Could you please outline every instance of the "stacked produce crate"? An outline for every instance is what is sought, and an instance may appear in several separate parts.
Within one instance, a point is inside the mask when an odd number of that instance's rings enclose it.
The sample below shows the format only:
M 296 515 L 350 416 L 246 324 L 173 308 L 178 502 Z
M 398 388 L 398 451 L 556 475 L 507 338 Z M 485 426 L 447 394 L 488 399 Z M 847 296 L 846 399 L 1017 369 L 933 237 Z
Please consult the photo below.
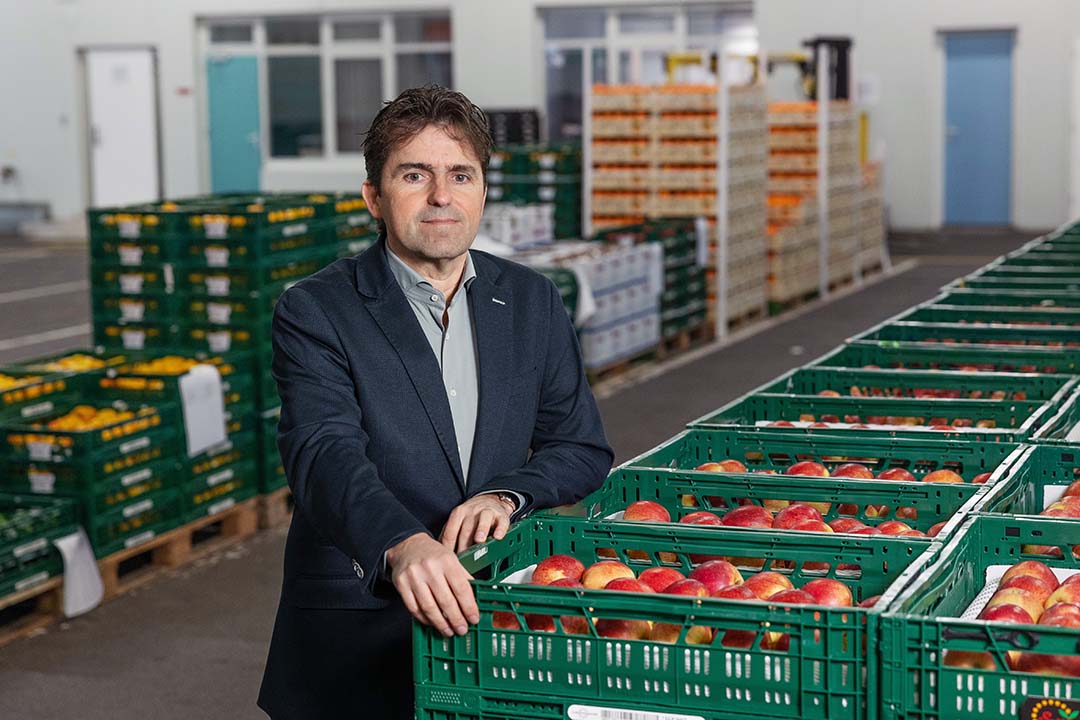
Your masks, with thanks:
M 768 717 L 800 715 L 830 719 L 1074 717 L 1080 695 L 1080 339 L 1080 229 L 1069 227 L 996 261 L 932 299 L 885 322 L 802 368 L 791 371 L 697 421 L 665 443 L 617 467 L 574 517 L 544 512 L 518 524 L 503 542 L 490 542 L 460 556 L 476 583 L 481 622 L 464 637 L 444 638 L 418 625 L 415 634 L 418 718 L 465 720 L 479 708 L 498 708 L 498 717 Z
M 810 295 L 820 289 L 820 239 L 817 194 L 820 165 L 818 155 L 818 108 L 815 102 L 772 103 L 769 108 L 769 224 L 770 300 L 778 306 Z M 839 284 L 853 277 L 858 247 L 858 202 L 859 174 L 854 114 L 846 102 L 833 101 L 829 108 L 828 153 L 828 196 L 829 236 L 827 277 L 829 284 Z
M 862 179 L 860 189 L 858 215 L 860 224 L 858 246 L 860 271 L 864 274 L 882 267 L 883 258 L 887 257 L 886 239 L 887 235 L 881 165 L 874 163 L 868 163 L 863 166 Z
M 488 237 L 514 250 L 522 250 L 551 244 L 554 240 L 554 205 L 542 203 L 516 205 L 508 203 L 486 203 L 478 234 Z
M 581 186 L 582 178 L 580 145 L 565 143 L 550 145 L 526 145 L 508 146 L 498 149 L 492 154 L 487 174 L 489 203 L 537 204 L 552 205 L 553 236 L 558 239 L 581 239 Z
M 57 498 L 44 498 L 32 495 L 19 495 L 0 492 L 0 599 L 29 591 L 63 574 L 63 560 L 54 545 L 52 541 L 76 531 L 78 524 L 78 514 L 73 501 Z

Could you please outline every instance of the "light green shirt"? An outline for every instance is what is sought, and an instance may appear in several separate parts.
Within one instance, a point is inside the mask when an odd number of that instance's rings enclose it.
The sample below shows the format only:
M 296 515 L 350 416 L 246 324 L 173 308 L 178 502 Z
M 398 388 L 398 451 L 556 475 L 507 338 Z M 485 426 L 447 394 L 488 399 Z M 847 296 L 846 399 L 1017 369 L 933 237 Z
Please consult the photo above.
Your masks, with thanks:
M 474 331 L 469 310 L 467 293 L 476 275 L 471 253 L 466 253 L 466 262 L 461 282 L 448 307 L 444 295 L 429 282 L 386 247 L 391 271 L 404 292 L 439 364 L 451 413 L 463 476 L 467 482 L 475 433 L 479 395 L 477 358 Z M 447 324 L 443 322 L 444 311 L 448 317 Z

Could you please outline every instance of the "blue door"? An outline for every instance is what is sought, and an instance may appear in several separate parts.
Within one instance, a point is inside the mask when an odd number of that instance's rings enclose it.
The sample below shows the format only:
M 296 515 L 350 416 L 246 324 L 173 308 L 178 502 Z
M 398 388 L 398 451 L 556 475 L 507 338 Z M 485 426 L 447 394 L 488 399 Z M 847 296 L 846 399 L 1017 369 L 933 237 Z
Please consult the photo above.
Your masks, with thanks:
M 1006 225 L 1010 223 L 1012 119 L 1012 52 L 1014 41 L 1013 32 L 959 32 L 946 34 L 946 59 L 945 218 L 946 224 L 981 225 Z
M 207 62 L 211 174 L 211 185 L 213 193 L 258 191 L 261 160 L 259 137 L 260 132 L 258 90 L 258 69 L 255 57 L 210 58 Z

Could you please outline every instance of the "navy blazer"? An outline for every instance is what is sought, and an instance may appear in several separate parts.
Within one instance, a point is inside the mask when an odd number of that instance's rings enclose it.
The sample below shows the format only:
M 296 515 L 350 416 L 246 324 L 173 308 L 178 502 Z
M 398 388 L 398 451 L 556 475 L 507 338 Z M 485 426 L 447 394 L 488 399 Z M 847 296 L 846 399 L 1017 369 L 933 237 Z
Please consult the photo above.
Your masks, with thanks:
M 392 590 L 380 573 L 384 552 L 410 535 L 426 531 L 437 538 L 452 509 L 474 495 L 496 489 L 513 490 L 527 498 L 514 520 L 533 510 L 575 502 L 599 487 L 614 461 L 594 398 L 587 383 L 577 338 L 554 283 L 535 271 L 480 251 L 472 251 L 477 276 L 467 291 L 477 348 L 479 391 L 477 421 L 469 478 L 463 478 L 452 421 L 438 362 L 390 268 L 383 239 L 361 255 L 337 261 L 287 290 L 277 302 L 273 325 L 273 371 L 282 401 L 278 445 L 296 504 L 286 544 L 282 603 L 301 608 L 380 608 Z

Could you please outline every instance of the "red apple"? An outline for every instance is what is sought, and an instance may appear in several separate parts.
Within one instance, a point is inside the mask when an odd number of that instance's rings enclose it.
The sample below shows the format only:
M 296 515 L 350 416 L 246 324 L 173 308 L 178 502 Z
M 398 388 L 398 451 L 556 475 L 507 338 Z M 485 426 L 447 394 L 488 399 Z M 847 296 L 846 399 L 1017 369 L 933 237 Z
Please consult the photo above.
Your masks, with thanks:
M 1048 566 L 1041 562 L 1037 561 L 1027 560 L 1013 565 L 1002 575 L 1001 582 L 1003 583 L 1018 575 L 1032 575 L 1044 581 L 1047 585 L 1056 590 L 1059 584 L 1056 575 Z
M 1074 677 L 1080 677 L 1080 657 L 1073 655 L 1053 655 L 1030 653 L 1022 653 L 1017 664 L 1017 669 L 1023 672 Z M 1039 620 L 1039 624 L 1054 627 L 1080 628 L 1080 607 L 1070 604 L 1059 604 L 1047 610 Z
M 651 633 L 652 623 L 645 620 L 605 619 L 596 620 L 596 631 L 601 637 L 615 639 L 637 639 L 642 640 L 647 639 Z
M 881 597 L 880 595 L 877 595 L 866 598 L 858 603 L 858 607 L 863 608 L 869 608 L 874 607 Z
M 814 532 L 833 533 L 834 531 L 832 527 L 820 520 L 807 520 L 797 524 L 790 529 L 797 531 L 808 532 Z M 815 566 L 816 570 L 821 568 Z
M 1062 585 L 1072 585 L 1076 584 L 1080 585 L 1080 572 L 1067 578 L 1059 583 Z
M 928 474 L 923 478 L 923 482 L 954 483 L 963 483 L 964 481 L 962 477 L 953 471 L 945 469 L 941 469 Z
M 604 560 L 593 564 L 584 571 L 581 581 L 584 586 L 589 589 L 602 589 L 615 578 L 634 578 L 634 572 L 626 565 L 617 561 Z
M 662 522 L 671 522 L 670 512 L 663 506 L 656 502 L 647 500 L 632 503 L 625 509 L 623 519 L 629 521 Z
M 654 623 L 649 636 L 650 641 L 665 643 L 676 643 L 682 631 L 682 625 L 663 623 Z M 710 644 L 713 638 L 712 629 L 704 626 L 691 626 L 687 631 L 685 639 L 686 644 Z
M 855 518 L 849 517 L 836 518 L 828 523 L 835 533 L 845 533 L 861 527 L 865 527 L 865 524 Z
M 821 522 L 823 518 L 821 513 L 817 509 L 805 504 L 798 503 L 789 506 L 779 511 L 776 515 L 773 521 L 772 527 L 780 529 L 787 529 L 792 528 L 801 523 L 810 520 Z
M 863 535 L 880 535 L 884 534 L 881 530 L 876 527 L 870 526 L 864 526 L 866 527 L 857 528 L 849 531 L 850 534 Z
M 703 584 L 710 594 L 722 588 L 743 583 L 743 578 L 740 572 L 732 563 L 725 560 L 711 560 L 697 567 L 691 572 L 689 577 Z
M 897 510 L 895 517 L 898 519 L 907 520 L 914 520 L 918 519 L 918 512 L 916 508 L 912 507 L 902 507 Z
M 1073 603 L 1058 603 L 1046 609 L 1040 619 L 1039 624 L 1046 625 L 1069 626 L 1064 624 L 1063 620 L 1067 618 L 1075 621 L 1073 625 L 1080 625 L 1080 605 Z
M 697 511 L 684 516 L 678 521 L 682 524 L 721 526 L 722 522 L 720 517 L 713 513 L 708 511 Z
M 526 624 L 530 631 L 539 632 L 544 632 L 551 633 L 556 632 L 556 627 L 554 619 L 551 615 L 531 614 L 525 614 Z
M 492 613 L 492 625 L 495 630 L 520 630 L 520 625 L 514 613 L 503 611 L 497 611 Z
M 1049 608 L 1056 604 L 1061 603 L 1080 604 L 1080 584 L 1073 583 L 1060 586 L 1044 601 L 1044 607 Z
M 723 516 L 722 525 L 729 527 L 771 528 L 773 523 L 773 514 L 761 506 L 749 505 L 732 509 Z
M 1076 480 L 1070 484 L 1064 492 L 1062 496 L 1080 496 L 1080 480 Z
M 710 597 L 723 599 L 738 600 L 746 601 L 759 599 L 752 589 L 743 584 L 735 584 L 720 588 L 710 594 Z
M 825 466 L 819 463 L 811 461 L 804 461 L 793 464 L 785 471 L 785 475 L 797 475 L 821 477 L 828 477 L 829 473 Z
M 572 556 L 561 554 L 556 554 L 548 557 L 540 561 L 534 570 L 531 580 L 532 584 L 543 585 L 548 585 L 557 580 L 568 578 L 576 581 L 581 579 L 585 569 L 583 563 Z
M 793 423 L 789 421 L 781 420 L 779 421 L 775 421 L 769 424 L 769 427 L 795 427 Z
M 694 579 L 688 578 L 674 583 L 665 588 L 663 593 L 673 595 L 683 595 L 701 597 L 708 597 L 709 591 L 703 583 Z
M 850 589 L 842 583 L 834 579 L 823 578 L 812 580 L 804 585 L 801 590 L 813 596 L 815 604 L 837 607 L 847 607 L 853 605 L 853 597 Z
M 901 468 L 890 468 L 878 474 L 877 479 L 894 481 L 909 482 L 916 482 L 915 476 L 905 469 Z
M 1027 611 L 1036 622 L 1042 613 L 1043 609 L 1043 604 L 1038 597 L 1018 588 L 998 589 L 987 604 L 987 608 L 1005 604 L 1017 605 Z
M 936 537 L 946 525 L 948 521 L 943 521 L 933 525 L 928 529 L 927 534 L 930 537 Z
M 979 615 L 979 619 L 997 622 L 1029 624 L 1034 624 L 1034 621 L 1028 611 L 1019 606 L 1012 604 L 1003 604 L 985 608 Z
M 999 585 L 999 589 L 1020 588 L 1040 599 L 1044 605 L 1047 600 L 1055 591 L 1050 585 L 1041 578 L 1031 575 L 1016 575 L 1004 581 Z
M 841 395 L 838 391 L 830 389 L 826 389 L 819 392 L 816 394 L 820 397 L 841 397 Z
M 767 600 L 774 594 L 782 591 L 792 589 L 793 585 L 786 575 L 771 571 L 766 571 L 754 575 L 748 578 L 744 582 L 744 586 L 748 587 L 761 600 Z
M 977 475 L 970 481 L 974 484 L 985 484 L 990 478 L 992 474 L 991 472 L 985 472 Z
M 649 585 L 631 577 L 615 577 L 602 589 L 610 591 L 652 593 L 655 591 Z
M 815 597 L 808 592 L 800 589 L 787 589 L 774 594 L 768 598 L 770 603 L 801 604 L 816 604 Z
M 884 522 L 876 527 L 884 534 L 889 535 L 898 535 L 912 529 L 909 525 L 900 521 L 893 520 Z
M 705 463 L 696 467 L 695 470 L 719 473 L 744 473 L 748 471 L 746 467 L 741 461 L 730 459 L 725 460 Z
M 862 479 L 873 479 L 874 475 L 866 466 L 858 463 L 846 463 L 835 469 L 832 474 L 833 477 L 842 477 Z
M 686 578 L 679 570 L 669 567 L 652 567 L 645 570 L 639 575 L 638 580 L 647 585 L 655 592 L 661 592 L 670 585 Z

